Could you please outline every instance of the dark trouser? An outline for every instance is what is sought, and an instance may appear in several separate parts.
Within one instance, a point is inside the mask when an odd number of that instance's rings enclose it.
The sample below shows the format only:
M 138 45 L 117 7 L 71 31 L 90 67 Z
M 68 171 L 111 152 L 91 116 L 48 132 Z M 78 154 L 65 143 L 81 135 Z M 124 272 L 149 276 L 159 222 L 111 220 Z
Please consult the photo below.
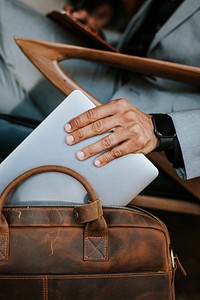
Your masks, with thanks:
M 159 174 L 157 178 L 148 186 L 143 190 L 141 194 L 146 195 L 157 196 L 185 200 L 189 200 L 194 201 L 197 199 L 192 195 L 184 188 L 178 183 L 175 181 L 163 171 L 159 169 Z
M 8 115 L 0 115 L 0 161 L 2 161 L 26 138 L 39 123 L 40 122 L 30 119 Z

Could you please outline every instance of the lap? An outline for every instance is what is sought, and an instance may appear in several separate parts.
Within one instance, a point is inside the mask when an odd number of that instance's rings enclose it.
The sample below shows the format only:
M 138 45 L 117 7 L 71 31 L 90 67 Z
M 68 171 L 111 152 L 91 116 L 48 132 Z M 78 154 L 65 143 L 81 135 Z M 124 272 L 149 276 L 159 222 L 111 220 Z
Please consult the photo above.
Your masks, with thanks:
M 44 78 L 42 74 L 31 64 L 15 43 L 13 36 L 19 36 L 29 38 L 76 45 L 80 45 L 80 39 L 74 35 L 44 16 L 34 11 L 17 1 L 7 0 L 0 0 L 0 34 L 1 38 L 0 51 L 0 56 L 7 70 L 12 76 L 8 76 L 4 73 L 2 74 L 4 83 L 4 87 L 1 83 L 0 88 L 6 90 L 12 81 L 10 92 L 15 98 L 12 104 L 17 109 L 18 106 L 23 108 L 24 93 L 26 93 L 33 103 L 44 116 L 48 114 L 53 109 L 64 99 L 64 95 L 60 92 Z M 115 81 L 115 76 L 109 72 L 107 68 L 87 61 L 71 61 L 63 63 L 64 68 L 76 80 L 98 98 L 106 101 L 110 98 L 113 92 Z M 0 111 L 1 109 L 1 102 L 4 101 L 1 96 L 0 103 Z M 82 42 L 81 45 L 85 46 Z
M 1 0 L 0 5 L 0 20 L 1 42 L 0 53 L 5 63 L 9 66 L 10 70 L 17 74 L 18 78 L 21 82 L 23 87 L 27 90 L 30 90 L 34 84 L 40 80 L 42 76 L 28 60 L 21 51 L 16 44 L 14 40 L 14 36 L 17 36 L 34 39 L 45 40 L 55 42 L 59 42 L 75 44 L 78 41 L 72 35 L 68 34 L 58 25 L 54 23 L 54 22 L 17 1 L 9 0 Z
M 195 197 L 183 187 L 166 174 L 163 170 L 159 170 L 159 174 L 157 178 L 141 192 L 141 194 L 159 197 L 178 199 L 185 200 L 195 201 L 198 199 Z
M 0 98 L 0 113 L 8 114 L 12 114 L 20 116 L 25 116 L 31 118 L 33 118 L 39 121 L 43 120 L 43 115 L 39 109 L 32 102 L 28 94 L 19 83 L 17 79 L 13 73 L 8 70 L 6 65 L 2 61 L 0 57 L 0 91 L 1 89 Z

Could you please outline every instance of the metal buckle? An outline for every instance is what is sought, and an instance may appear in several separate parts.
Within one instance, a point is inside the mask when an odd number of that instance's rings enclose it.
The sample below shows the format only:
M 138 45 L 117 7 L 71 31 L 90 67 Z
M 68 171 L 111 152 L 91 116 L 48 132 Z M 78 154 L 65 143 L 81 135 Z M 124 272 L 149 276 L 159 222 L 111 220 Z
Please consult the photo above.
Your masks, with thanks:
M 170 249 L 170 253 L 172 264 L 172 268 L 175 269 L 175 258 L 174 253 L 172 248 Z

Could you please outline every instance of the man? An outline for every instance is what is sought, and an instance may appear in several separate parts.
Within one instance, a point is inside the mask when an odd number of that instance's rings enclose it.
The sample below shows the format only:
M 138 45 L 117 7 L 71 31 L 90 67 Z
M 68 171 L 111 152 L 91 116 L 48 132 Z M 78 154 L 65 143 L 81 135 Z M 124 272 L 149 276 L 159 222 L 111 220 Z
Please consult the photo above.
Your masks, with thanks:
M 128 153 L 142 152 L 146 154 L 160 146 L 160 149 L 170 150 L 174 164 L 181 177 L 189 179 L 200 175 L 200 136 L 197 131 L 200 126 L 200 103 L 198 86 L 180 83 L 159 78 L 144 77 L 133 74 L 129 74 L 125 76 L 123 72 L 96 65 L 88 62 L 81 62 L 74 61 L 67 63 L 67 69 L 77 81 L 106 104 L 111 99 L 126 98 L 95 109 L 66 124 L 66 131 L 71 134 L 67 137 L 67 143 L 72 144 L 82 139 L 107 130 L 114 129 L 109 139 L 81 150 L 76 156 L 80 159 L 84 159 L 103 150 L 115 146 L 106 154 L 101 155 L 95 162 L 96 166 L 101 166 L 115 158 Z M 72 34 L 68 33 L 52 22 L 14 1 L 4 1 L 0 2 L 0 28 L 2 41 L 0 51 L 2 68 L 4 72 L 3 82 L 4 86 L 3 93 L 6 103 L 1 100 L 1 109 L 9 113 L 15 113 L 32 117 L 40 120 L 54 108 L 62 99 L 62 95 L 49 84 L 33 67 L 23 56 L 14 44 L 13 35 L 79 45 L 80 41 Z M 199 66 L 199 50 L 200 4 L 198 0 L 173 1 L 169 0 L 161 1 L 147 0 L 130 22 L 120 40 L 118 46 L 120 50 L 133 54 L 139 52 L 148 57 Z M 168 122 L 170 130 L 170 140 L 162 142 L 157 131 L 164 128 L 155 128 L 155 126 L 162 126 L 163 120 Z M 151 24 L 151 15 L 156 21 L 146 37 L 144 23 Z M 149 113 L 163 113 L 164 115 L 152 117 Z M 134 38 L 139 46 L 134 49 Z M 164 16 L 162 12 L 166 12 L 166 6 L 168 14 Z M 4 87 L 9 84 L 10 90 Z
M 137 107 L 132 106 L 123 99 L 111 103 L 88 112 L 69 122 L 66 126 L 66 131 L 71 134 L 67 137 L 67 144 L 73 144 L 85 138 L 116 128 L 110 136 L 77 152 L 77 158 L 82 160 L 105 150 L 111 149 L 97 158 L 93 163 L 97 166 L 102 166 L 116 158 L 131 153 L 142 153 L 146 154 L 154 150 L 166 150 L 181 177 L 189 179 L 200 175 L 199 169 L 200 165 L 200 137 L 198 130 L 200 123 L 200 103 L 199 87 L 157 78 L 143 78 L 129 75 L 129 80 L 119 88 L 112 98 L 126 98 Z M 145 1 L 145 4 L 138 13 L 131 21 L 119 44 L 119 48 L 126 52 L 149 57 L 191 65 L 199 66 L 198 50 L 199 34 L 196 34 L 200 25 L 198 20 L 200 4 L 196 1 L 155 1 Z M 171 137 L 168 141 L 159 136 L 163 133 Z M 159 113 L 155 115 L 143 114 L 137 108 L 148 113 Z M 162 115 L 160 113 L 169 113 Z

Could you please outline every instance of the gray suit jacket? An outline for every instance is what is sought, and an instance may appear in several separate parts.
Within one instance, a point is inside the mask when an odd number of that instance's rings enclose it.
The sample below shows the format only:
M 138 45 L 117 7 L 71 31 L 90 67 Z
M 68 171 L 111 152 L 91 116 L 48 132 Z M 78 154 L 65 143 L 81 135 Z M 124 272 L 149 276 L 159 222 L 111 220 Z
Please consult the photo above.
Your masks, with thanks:
M 147 112 L 165 112 L 170 114 L 173 120 L 181 147 L 185 165 L 185 170 L 177 170 L 182 177 L 189 179 L 195 177 L 200 176 L 200 135 L 199 131 L 200 127 L 200 86 L 175 82 L 160 78 L 152 78 L 148 77 L 142 78 L 134 74 L 131 80 L 125 85 L 121 86 L 115 94 L 113 98 L 120 97 L 125 97 L 133 103 L 134 105 Z M 160 30 L 156 34 L 151 44 L 147 55 L 152 58 L 196 66 L 200 66 L 200 0 L 185 0 Z M 152 0 L 147 0 L 142 7 L 130 22 L 119 43 L 119 49 L 123 46 L 127 44 L 130 40 L 134 42 L 134 34 L 138 27 L 142 22 L 148 10 Z
M 42 118 L 41 112 L 47 113 L 63 100 L 63 95 L 51 86 L 26 58 L 14 42 L 13 36 L 21 36 L 36 39 L 47 40 L 69 44 L 79 45 L 81 41 L 72 34 L 68 33 L 58 25 L 43 16 L 38 14 L 16 0 L 0 0 L 0 34 L 1 38 L 0 49 L 0 81 L 1 99 L 0 104 L 1 112 L 23 115 L 38 119 Z M 165 112 L 170 113 L 173 119 L 181 146 L 185 164 L 184 175 L 188 178 L 200 176 L 200 136 L 199 132 L 200 124 L 200 87 L 170 81 L 159 78 L 141 77 L 134 74 L 128 83 L 116 89 L 115 73 L 97 68 L 89 62 L 71 62 L 67 63 L 67 69 L 70 75 L 93 94 L 103 100 L 103 96 L 107 99 L 121 97 L 126 98 L 140 109 L 147 112 Z M 191 65 L 200 65 L 199 47 L 200 33 L 200 0 L 185 0 L 175 13 L 156 35 L 149 49 L 148 56 L 163 60 L 174 61 Z M 119 49 L 134 37 L 134 33 L 145 17 L 152 0 L 147 0 L 131 21 L 124 33 L 119 44 Z M 117 92 L 113 95 L 114 88 Z

